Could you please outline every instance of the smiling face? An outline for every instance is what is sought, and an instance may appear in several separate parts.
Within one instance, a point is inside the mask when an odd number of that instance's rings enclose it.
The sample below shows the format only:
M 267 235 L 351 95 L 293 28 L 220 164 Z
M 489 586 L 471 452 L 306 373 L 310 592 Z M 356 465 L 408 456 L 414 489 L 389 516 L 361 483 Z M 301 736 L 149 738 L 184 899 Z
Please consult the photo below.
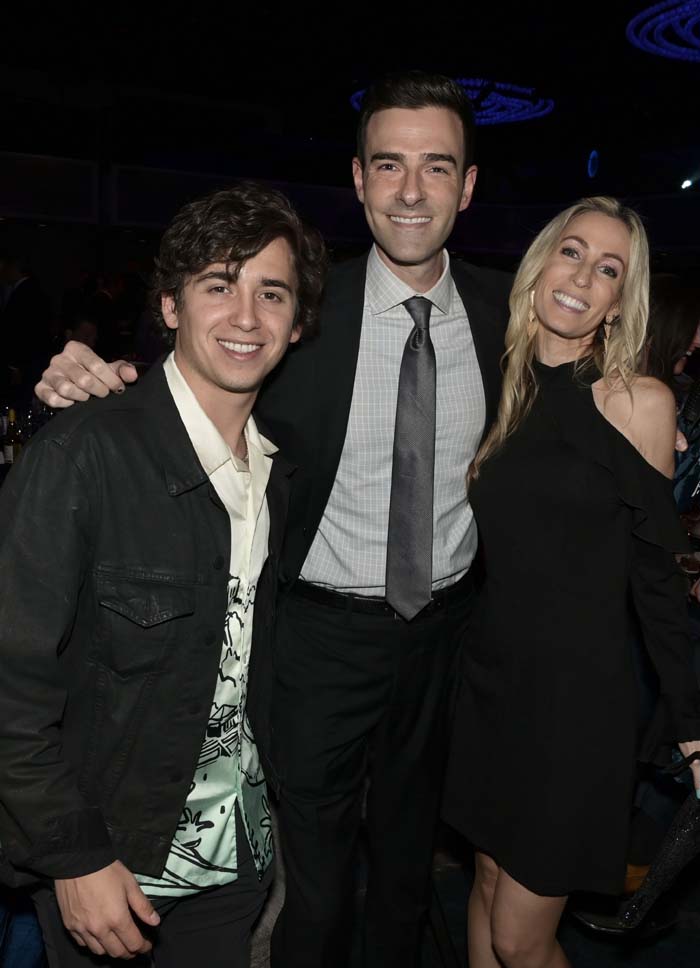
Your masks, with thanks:
M 441 251 L 452 229 L 457 213 L 469 206 L 476 177 L 476 166 L 464 170 L 464 138 L 461 119 L 447 108 L 425 107 L 420 109 L 391 108 L 378 111 L 369 118 L 366 134 L 364 167 L 357 156 L 353 161 L 353 177 L 358 198 L 364 204 L 366 217 L 382 259 L 398 277 L 413 285 L 418 279 L 424 283 L 423 291 L 433 285 L 441 275 L 443 266 Z
M 556 246 L 546 261 L 534 288 L 534 308 L 539 324 L 538 343 L 551 345 L 569 342 L 573 348 L 581 349 L 589 344 L 603 319 L 611 322 L 619 312 L 619 300 L 630 257 L 630 232 L 622 221 L 599 212 L 586 212 L 572 219 L 564 228 Z
M 292 251 L 286 239 L 280 237 L 271 242 L 256 255 L 242 264 L 237 275 L 224 262 L 214 263 L 187 279 L 178 306 L 172 294 L 162 296 L 162 313 L 167 326 L 176 330 L 175 357 L 176 363 L 201 404 L 220 402 L 232 394 L 239 395 L 234 401 L 242 406 L 251 405 L 265 377 L 281 359 L 290 343 L 298 340 L 300 333 L 293 325 L 297 307 L 297 282 Z

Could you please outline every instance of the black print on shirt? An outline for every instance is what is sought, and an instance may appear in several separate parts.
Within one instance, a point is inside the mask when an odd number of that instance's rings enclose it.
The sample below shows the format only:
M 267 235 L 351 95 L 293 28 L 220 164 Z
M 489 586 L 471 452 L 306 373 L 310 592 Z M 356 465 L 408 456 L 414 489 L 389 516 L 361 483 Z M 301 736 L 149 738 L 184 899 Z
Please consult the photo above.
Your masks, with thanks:
M 241 754 L 242 736 L 253 746 L 254 740 L 245 716 L 244 704 L 240 698 L 235 705 L 213 703 L 193 782 L 190 787 L 190 796 L 198 785 L 207 782 L 206 768 L 221 758 L 232 758 Z M 254 607 L 256 584 L 251 585 L 243 595 L 241 579 L 235 575 L 229 578 L 227 609 L 224 638 L 217 678 L 222 682 L 230 682 L 240 697 L 245 696 L 247 671 L 241 668 L 241 655 L 236 646 L 236 624 L 242 633 L 248 616 Z M 200 811 L 193 812 L 190 807 L 184 806 L 171 849 L 171 856 L 183 860 L 192 868 L 212 872 L 237 873 L 236 867 L 217 866 L 200 853 L 204 831 L 215 830 L 227 822 L 227 814 L 209 814 L 207 819 L 203 820 Z M 245 816 L 245 826 L 254 859 L 259 870 L 266 867 L 273 849 L 270 809 L 267 797 L 262 795 L 260 829 L 258 833 Z M 175 888 L 201 890 L 202 886 L 194 883 L 167 865 L 157 885 L 161 890 L 165 884 Z M 245 782 L 251 787 L 261 786 L 265 781 L 259 766 L 254 775 L 244 769 Z M 147 893 L 148 883 L 142 881 L 142 885 Z
M 254 607 L 256 586 L 252 584 L 247 590 L 244 598 L 240 595 L 241 581 L 238 576 L 231 576 L 228 587 L 228 599 L 225 628 L 224 649 L 218 673 L 220 681 L 229 681 L 237 686 L 237 681 L 230 671 L 230 667 L 240 661 L 241 657 L 234 645 L 232 633 L 232 621 L 235 620 L 242 632 L 247 614 Z

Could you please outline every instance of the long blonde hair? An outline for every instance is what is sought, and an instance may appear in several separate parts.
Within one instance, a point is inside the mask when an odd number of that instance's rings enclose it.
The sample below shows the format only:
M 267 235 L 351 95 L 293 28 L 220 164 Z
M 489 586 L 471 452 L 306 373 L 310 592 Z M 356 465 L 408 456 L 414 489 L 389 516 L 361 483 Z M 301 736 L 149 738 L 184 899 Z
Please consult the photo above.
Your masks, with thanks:
M 537 386 L 532 365 L 535 353 L 535 342 L 539 324 L 531 309 L 531 293 L 549 257 L 558 243 L 567 224 L 579 215 L 594 212 L 618 219 L 626 226 L 630 234 L 630 258 L 619 299 L 619 318 L 608 329 L 607 338 L 593 341 L 592 356 L 604 379 L 621 382 L 627 388 L 636 373 L 639 355 L 644 344 L 649 304 L 649 252 L 645 229 L 638 214 L 612 197 L 597 196 L 583 199 L 557 216 L 541 230 L 528 249 L 519 266 L 509 298 L 510 319 L 505 338 L 505 352 L 500 363 L 504 374 L 501 398 L 496 419 L 470 467 L 470 479 L 477 478 L 483 461 L 495 453 L 527 414 L 536 396 Z

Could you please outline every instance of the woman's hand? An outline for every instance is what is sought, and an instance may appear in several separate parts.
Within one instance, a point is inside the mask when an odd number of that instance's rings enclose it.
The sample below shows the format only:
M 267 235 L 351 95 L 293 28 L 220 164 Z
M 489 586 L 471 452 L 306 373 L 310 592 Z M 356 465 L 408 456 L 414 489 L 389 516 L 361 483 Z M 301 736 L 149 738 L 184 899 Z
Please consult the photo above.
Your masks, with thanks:
M 685 758 L 695 752 L 700 752 L 700 741 L 694 741 L 682 742 L 678 744 L 680 750 Z M 693 775 L 693 779 L 696 792 L 696 796 L 700 799 L 700 760 L 695 760 L 690 767 Z

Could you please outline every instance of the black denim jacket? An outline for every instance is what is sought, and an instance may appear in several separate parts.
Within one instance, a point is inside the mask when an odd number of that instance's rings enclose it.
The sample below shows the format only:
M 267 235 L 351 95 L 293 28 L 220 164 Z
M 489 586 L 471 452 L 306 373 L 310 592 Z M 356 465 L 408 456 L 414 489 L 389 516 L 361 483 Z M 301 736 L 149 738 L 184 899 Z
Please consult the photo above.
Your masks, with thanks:
M 92 401 L 58 415 L 27 447 L 0 491 L 0 876 L 11 883 L 27 882 L 37 875 L 50 878 L 84 875 L 119 859 L 129 868 L 151 876 L 160 876 L 194 773 L 208 718 L 219 662 L 227 600 L 230 527 L 228 516 L 196 457 L 159 364 L 120 397 Z M 247 710 L 263 757 L 269 747 L 268 726 L 276 568 L 286 512 L 291 465 L 275 455 L 267 493 L 270 516 L 270 554 L 257 590 Z

